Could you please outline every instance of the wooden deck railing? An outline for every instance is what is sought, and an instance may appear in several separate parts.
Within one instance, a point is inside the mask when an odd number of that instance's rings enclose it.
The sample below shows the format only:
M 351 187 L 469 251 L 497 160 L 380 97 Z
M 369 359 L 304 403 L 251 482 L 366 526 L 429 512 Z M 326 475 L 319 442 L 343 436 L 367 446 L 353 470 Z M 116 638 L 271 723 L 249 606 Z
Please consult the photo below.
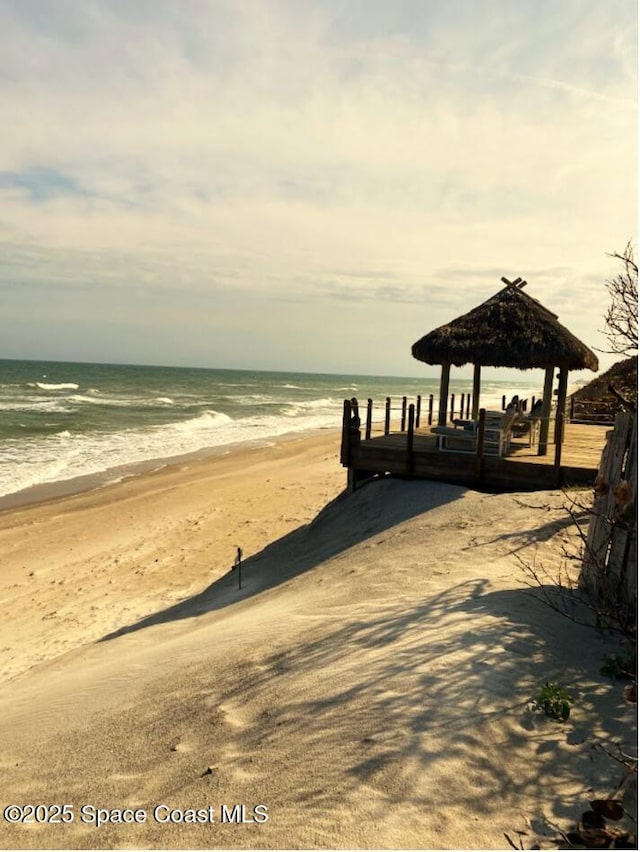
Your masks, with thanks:
M 487 444 L 486 410 L 480 410 L 476 429 L 468 450 L 443 452 L 438 448 L 437 437 L 427 425 L 418 426 L 422 399 L 411 402 L 406 397 L 401 400 L 401 406 L 392 407 L 391 398 L 387 397 L 384 404 L 384 420 L 374 418 L 374 404 L 372 398 L 367 400 L 365 422 L 361 422 L 360 406 L 356 398 L 344 401 L 341 455 L 341 462 L 348 470 L 349 482 L 353 485 L 361 479 L 387 472 L 445 480 L 504 485 L 509 482 L 513 487 L 557 487 L 562 483 L 587 484 L 598 461 L 591 459 L 592 451 L 585 447 L 584 436 L 578 436 L 578 450 L 570 448 L 571 460 L 563 465 L 563 448 L 565 425 L 568 421 L 563 412 L 556 412 L 553 428 L 548 420 L 544 446 L 537 445 L 529 438 L 527 443 L 516 439 L 506 457 L 495 453 L 493 429 L 490 434 L 491 446 Z M 431 395 L 427 418 L 433 426 L 433 411 L 439 408 Z M 588 426 L 571 426 L 572 429 L 592 429 Z M 460 430 L 461 437 L 469 436 L 468 432 Z M 552 453 L 546 457 L 547 444 Z

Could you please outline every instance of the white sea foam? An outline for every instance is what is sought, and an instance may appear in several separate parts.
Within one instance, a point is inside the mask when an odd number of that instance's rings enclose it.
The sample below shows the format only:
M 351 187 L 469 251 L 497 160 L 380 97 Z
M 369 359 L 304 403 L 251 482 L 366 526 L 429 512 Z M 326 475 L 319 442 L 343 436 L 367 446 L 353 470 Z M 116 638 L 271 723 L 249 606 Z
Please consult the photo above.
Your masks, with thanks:
M 36 382 L 32 383 L 28 383 L 28 387 L 35 387 L 42 390 L 53 390 L 78 389 L 79 385 L 75 383 L 49 383 Z
M 126 465 L 131 465 L 156 459 L 166 459 L 210 448 L 223 447 L 248 441 L 262 443 L 289 432 L 301 432 L 324 428 L 339 428 L 340 412 L 311 412 L 295 417 L 273 415 L 248 417 L 234 420 L 224 413 L 208 410 L 185 421 L 111 433 L 98 432 L 78 433 L 66 430 L 43 437 L 24 439 L 10 439 L 0 444 L 0 495 L 11 494 L 34 485 L 71 479 L 83 475 L 100 473 Z
M 154 401 L 162 403 L 169 405 L 173 405 L 175 403 L 174 402 L 171 398 L 167 397 L 156 397 Z
M 224 425 L 233 423 L 232 418 L 225 414 L 212 410 L 207 410 L 196 417 L 188 420 L 172 424 L 163 424 L 158 428 L 175 430 L 179 432 L 190 432 L 204 430 L 217 429 Z

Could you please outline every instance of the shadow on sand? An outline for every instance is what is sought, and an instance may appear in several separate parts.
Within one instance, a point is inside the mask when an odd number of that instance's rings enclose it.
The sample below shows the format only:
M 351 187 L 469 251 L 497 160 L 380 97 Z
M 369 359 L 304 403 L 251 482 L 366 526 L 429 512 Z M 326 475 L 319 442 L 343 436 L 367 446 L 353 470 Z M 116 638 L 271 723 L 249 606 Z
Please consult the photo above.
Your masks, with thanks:
M 457 500 L 467 491 L 466 487 L 426 481 L 404 481 L 390 477 L 371 481 L 354 493 L 344 492 L 325 506 L 313 520 L 272 543 L 242 563 L 242 590 L 238 589 L 238 575 L 233 569 L 196 595 L 106 635 L 99 641 L 105 641 L 157 624 L 189 618 L 226 607 L 279 585 L 366 540 L 414 517 Z

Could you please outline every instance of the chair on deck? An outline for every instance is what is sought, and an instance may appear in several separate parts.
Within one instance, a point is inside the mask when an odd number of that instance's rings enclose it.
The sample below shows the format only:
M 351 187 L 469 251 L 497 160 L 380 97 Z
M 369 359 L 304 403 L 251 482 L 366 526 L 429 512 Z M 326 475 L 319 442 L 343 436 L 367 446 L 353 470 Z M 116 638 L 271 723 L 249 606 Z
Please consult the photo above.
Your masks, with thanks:
M 515 437 L 527 437 L 527 447 L 533 446 L 539 438 L 540 428 L 542 416 L 543 400 L 539 399 L 528 414 L 521 414 L 516 420 L 513 427 L 513 433 Z
M 487 412 L 485 418 L 485 426 L 483 448 L 484 454 L 490 455 L 505 456 L 509 449 L 511 438 L 511 429 L 518 416 L 518 411 L 511 409 L 504 412 Z M 442 426 L 437 426 L 432 430 L 438 437 L 438 450 L 449 452 L 476 453 L 477 449 L 478 434 L 477 427 L 477 421 L 466 421 L 458 420 L 459 428 Z

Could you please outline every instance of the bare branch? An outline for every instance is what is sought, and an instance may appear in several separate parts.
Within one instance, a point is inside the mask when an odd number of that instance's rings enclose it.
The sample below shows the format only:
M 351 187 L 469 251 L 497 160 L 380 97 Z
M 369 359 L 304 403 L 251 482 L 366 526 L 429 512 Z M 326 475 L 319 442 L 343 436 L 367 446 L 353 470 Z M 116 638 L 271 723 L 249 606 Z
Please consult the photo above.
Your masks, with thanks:
M 605 328 L 602 330 L 609 342 L 611 348 L 605 351 L 615 354 L 633 355 L 638 349 L 638 291 L 637 287 L 638 279 L 638 267 L 635 261 L 633 244 L 630 240 L 622 254 L 616 253 L 609 254 L 609 256 L 621 262 L 624 269 L 616 276 L 605 283 L 606 288 L 611 298 L 611 302 L 605 316 Z

